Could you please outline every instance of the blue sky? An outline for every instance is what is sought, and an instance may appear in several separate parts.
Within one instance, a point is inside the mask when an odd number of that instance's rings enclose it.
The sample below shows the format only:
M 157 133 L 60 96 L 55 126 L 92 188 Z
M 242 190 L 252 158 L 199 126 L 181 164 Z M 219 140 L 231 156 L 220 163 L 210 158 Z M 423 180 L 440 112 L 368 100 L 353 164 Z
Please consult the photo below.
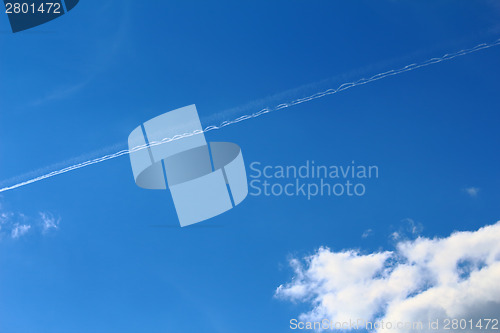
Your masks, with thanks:
M 357 249 L 364 253 L 394 248 L 393 232 L 405 229 L 409 219 L 422 226 L 422 237 L 446 237 L 455 230 L 474 230 L 499 221 L 500 183 L 498 88 L 500 46 L 355 88 L 205 134 L 208 141 L 229 141 L 240 145 L 247 168 L 255 160 L 267 165 L 302 165 L 307 160 L 326 165 L 378 165 L 380 176 L 367 182 L 367 194 L 361 197 L 248 197 L 238 208 L 190 228 L 180 228 L 169 192 L 140 190 L 134 183 L 128 157 L 122 157 L 0 194 L 0 211 L 11 225 L 29 225 L 27 232 L 16 238 L 4 225 L 0 233 L 0 332 L 288 332 L 289 320 L 308 310 L 307 304 L 275 298 L 276 288 L 294 277 L 288 259 L 308 255 L 325 245 L 334 251 Z M 45 25 L 12 35 L 6 15 L 0 15 L 0 178 L 2 187 L 77 162 L 126 148 L 127 137 L 136 126 L 164 112 L 195 103 L 204 126 L 214 119 L 227 120 L 382 72 L 500 38 L 500 7 L 493 1 L 289 1 L 215 2 L 165 1 L 158 3 L 83 0 L 70 13 Z M 57 227 L 44 228 L 44 221 L 58 222 Z M 465 190 L 471 188 L 480 189 L 475 197 Z M 361 237 L 367 229 L 373 230 L 369 237 Z

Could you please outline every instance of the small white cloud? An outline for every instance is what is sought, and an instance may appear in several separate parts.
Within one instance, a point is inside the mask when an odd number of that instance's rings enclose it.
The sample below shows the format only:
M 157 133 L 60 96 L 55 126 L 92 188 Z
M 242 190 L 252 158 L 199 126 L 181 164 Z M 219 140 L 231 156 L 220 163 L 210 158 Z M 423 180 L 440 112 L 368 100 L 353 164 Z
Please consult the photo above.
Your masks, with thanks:
M 476 197 L 478 194 L 480 190 L 479 188 L 475 187 L 467 187 L 469 188 L 465 188 L 464 190 L 468 195 L 472 197 Z
M 301 321 L 320 321 L 325 318 L 337 322 L 342 322 L 361 318 L 365 321 L 404 322 L 423 322 L 439 319 L 442 324 L 444 318 L 465 318 L 475 320 L 489 316 L 497 316 L 500 311 L 500 285 L 497 280 L 500 274 L 500 222 L 487 226 L 473 232 L 455 232 L 448 237 L 431 239 L 422 237 L 398 242 L 394 251 L 377 252 L 364 254 L 356 250 L 349 250 L 336 252 L 324 247 L 303 260 L 293 259 L 290 263 L 294 270 L 294 276 L 291 282 L 277 287 L 276 296 L 286 300 L 308 303 L 310 310 L 298 316 Z M 394 325 L 391 333 L 408 332 L 412 330 L 397 329 Z M 437 332 L 424 326 L 422 331 Z
M 0 213 L 0 225 L 8 223 L 11 219 L 13 214 L 11 213 L 7 213 L 4 212 Z
M 363 238 L 367 238 L 373 234 L 373 230 L 372 229 L 368 229 L 364 231 L 361 237 Z
M 423 230 L 423 226 L 421 223 L 417 222 L 410 218 L 406 218 L 402 220 L 400 225 L 399 225 L 398 229 L 390 234 L 390 238 L 394 241 L 399 241 L 405 239 L 416 239 L 421 234 Z
M 31 230 L 33 230 L 39 233 L 45 233 L 51 230 L 59 229 L 60 218 L 56 218 L 53 214 L 45 212 L 39 212 L 40 219 L 39 220 L 26 215 L 21 212 L 16 212 L 0 211 L 0 240 L 7 238 L 18 239 L 20 238 Z
M 39 212 L 39 213 L 42 223 L 43 232 L 47 232 L 52 229 L 57 229 L 59 228 L 60 218 L 56 218 L 50 213 L 43 212 Z
M 412 219 L 411 218 L 407 218 L 402 221 L 407 224 L 406 228 L 409 233 L 414 236 L 419 236 L 420 234 L 423 230 L 423 225 L 420 223 L 416 222 Z
M 29 225 L 20 225 L 19 223 L 15 223 L 11 232 L 11 237 L 14 239 L 16 239 L 24 235 L 30 230 L 31 226 Z

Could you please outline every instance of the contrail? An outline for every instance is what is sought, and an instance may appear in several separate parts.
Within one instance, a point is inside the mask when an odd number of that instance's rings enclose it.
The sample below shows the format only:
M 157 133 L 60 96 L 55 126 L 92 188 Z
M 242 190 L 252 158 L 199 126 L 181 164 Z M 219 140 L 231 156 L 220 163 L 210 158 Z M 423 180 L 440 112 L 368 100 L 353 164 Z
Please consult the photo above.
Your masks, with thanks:
M 432 58 L 420 63 L 414 63 L 401 68 L 377 74 L 368 78 L 362 78 L 356 81 L 342 84 L 334 89 L 330 89 L 302 98 L 294 100 L 288 103 L 280 104 L 274 107 L 261 109 L 260 111 L 239 117 L 233 120 L 225 121 L 218 125 L 211 125 L 202 130 L 176 135 L 170 138 L 165 138 L 160 141 L 151 142 L 147 145 L 138 146 L 128 150 L 124 150 L 80 163 L 55 171 L 6 187 L 0 189 L 0 193 L 11 190 L 75 170 L 122 156 L 127 155 L 133 152 L 181 139 L 187 137 L 215 130 L 250 119 L 275 111 L 283 109 L 327 96 L 332 95 L 351 88 L 373 82 L 391 76 L 397 75 L 434 64 L 449 60 L 485 49 L 500 45 L 500 38 L 495 41 L 490 43 L 483 43 L 468 49 L 464 49 L 454 53 L 446 54 L 438 58 Z

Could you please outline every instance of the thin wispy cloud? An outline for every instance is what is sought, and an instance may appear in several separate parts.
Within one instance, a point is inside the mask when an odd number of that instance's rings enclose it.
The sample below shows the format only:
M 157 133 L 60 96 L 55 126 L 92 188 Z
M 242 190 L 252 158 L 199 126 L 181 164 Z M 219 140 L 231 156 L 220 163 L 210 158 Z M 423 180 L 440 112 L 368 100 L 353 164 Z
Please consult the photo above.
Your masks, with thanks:
M 37 217 L 28 216 L 20 212 L 7 211 L 0 209 L 0 242 L 2 239 L 9 238 L 15 240 L 19 239 L 31 233 L 45 234 L 53 230 L 57 230 L 61 221 L 61 218 L 57 217 L 53 214 L 49 212 L 39 212 Z
M 398 241 L 411 239 L 415 239 L 420 236 L 424 228 L 423 224 L 414 220 L 410 218 L 406 218 L 400 221 L 402 222 L 397 226 L 395 231 L 390 234 L 390 238 L 394 241 Z
M 361 237 L 365 239 L 366 238 L 367 238 L 373 234 L 373 230 L 372 229 L 369 229 L 365 230 L 361 236 Z
M 477 187 L 466 187 L 468 188 L 464 188 L 464 192 L 470 196 L 471 197 L 477 197 L 479 193 L 480 189 Z
M 475 322 L 481 318 L 495 318 L 500 312 L 500 285 L 497 280 L 500 275 L 500 222 L 472 231 L 455 232 L 444 238 L 430 238 L 420 237 L 414 240 L 399 241 L 394 250 L 369 253 L 363 253 L 358 250 L 334 251 L 323 246 L 313 254 L 305 258 L 295 258 L 289 261 L 295 275 L 290 281 L 278 287 L 275 296 L 283 300 L 304 303 L 309 309 L 299 315 L 300 320 L 313 322 L 325 319 L 342 322 L 361 318 L 365 321 L 404 322 L 423 322 L 424 324 L 437 319 L 442 323 L 444 318 L 468 318 Z M 386 326 L 372 331 L 408 332 L 412 329 L 390 329 Z M 425 326 L 419 331 L 428 332 L 437 332 Z M 440 330 L 444 332 L 442 324 Z
M 88 86 L 112 64 L 120 49 L 123 43 L 126 39 L 130 24 L 131 10 L 131 1 L 122 1 L 120 7 L 122 10 L 122 17 L 115 34 L 110 37 L 106 48 L 96 47 L 93 56 L 95 60 L 91 65 L 87 65 L 87 68 L 79 81 L 73 82 L 61 87 L 54 87 L 43 95 L 34 100 L 29 103 L 29 107 L 36 107 L 50 102 L 69 98 L 83 90 Z M 113 7 L 113 1 L 108 1 L 99 3 L 100 7 L 94 9 L 101 13 L 105 13 Z
M 46 212 L 40 212 L 39 215 L 41 219 L 42 224 L 43 232 L 47 232 L 51 230 L 56 230 L 59 228 L 60 218 L 56 218 L 53 214 Z
M 16 239 L 24 235 L 31 229 L 31 225 L 30 225 L 15 223 L 13 226 L 11 233 L 11 237 L 14 239 Z
M 49 92 L 45 95 L 31 102 L 30 105 L 32 107 L 37 107 L 46 103 L 56 100 L 58 100 L 70 97 L 78 92 L 88 85 L 92 81 L 92 77 L 89 77 L 78 83 L 71 85 L 55 89 Z

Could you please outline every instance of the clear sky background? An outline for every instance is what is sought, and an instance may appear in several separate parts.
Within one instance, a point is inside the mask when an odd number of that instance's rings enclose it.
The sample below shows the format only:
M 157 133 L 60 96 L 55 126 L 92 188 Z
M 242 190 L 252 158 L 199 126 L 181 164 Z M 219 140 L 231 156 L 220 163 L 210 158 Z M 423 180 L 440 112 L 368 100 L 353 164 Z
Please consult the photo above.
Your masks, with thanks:
M 193 227 L 180 228 L 169 192 L 142 190 L 135 185 L 126 156 L 0 194 L 0 269 L 0 333 L 45 332 L 49 333 L 88 332 L 289 332 L 288 321 L 306 310 L 301 302 L 296 304 L 275 297 L 276 288 L 294 276 L 287 260 L 310 254 L 323 245 L 337 251 L 354 248 L 366 252 L 393 248 L 392 232 L 405 230 L 410 219 L 420 226 L 424 237 L 445 237 L 455 230 L 475 230 L 500 220 L 499 98 L 500 46 L 368 84 L 206 134 L 207 141 L 229 141 L 240 145 L 247 167 L 255 160 L 268 165 L 302 165 L 307 160 L 326 165 L 347 165 L 351 163 L 379 166 L 379 178 L 368 181 L 365 197 L 248 197 L 238 208 Z M 2 187 L 77 162 L 125 148 L 129 133 L 142 122 L 175 108 L 195 103 L 204 126 L 227 120 L 388 70 L 500 38 L 500 6 L 494 1 L 216 1 L 82 1 L 69 14 L 35 29 L 12 35 L 6 15 L 0 15 L 0 179 Z

